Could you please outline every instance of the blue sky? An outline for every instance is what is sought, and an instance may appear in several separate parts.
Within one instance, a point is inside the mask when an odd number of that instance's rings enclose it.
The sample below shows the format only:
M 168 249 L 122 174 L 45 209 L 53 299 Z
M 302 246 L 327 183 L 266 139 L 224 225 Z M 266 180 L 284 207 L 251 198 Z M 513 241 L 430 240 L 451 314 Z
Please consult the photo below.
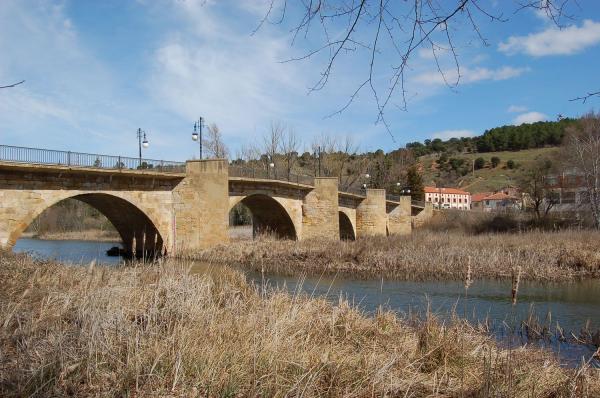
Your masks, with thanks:
M 494 126 L 557 118 L 557 114 L 576 116 L 599 107 L 600 99 L 591 99 L 585 104 L 568 100 L 600 88 L 600 3 L 593 0 L 581 0 L 568 10 L 571 16 L 560 30 L 538 12 L 527 10 L 514 14 L 516 1 L 481 0 L 488 9 L 509 19 L 505 22 L 492 22 L 481 15 L 476 17 L 488 45 L 483 45 L 463 20 L 452 26 L 461 68 L 461 78 L 456 88 L 445 86 L 428 49 L 417 50 L 410 62 L 406 78 L 408 108 L 401 111 L 402 97 L 396 94 L 385 113 L 394 141 L 381 123 L 376 124 L 377 108 L 369 91 L 365 91 L 340 115 L 326 117 L 343 106 L 367 72 L 370 52 L 359 49 L 341 56 L 325 89 L 311 93 L 308 89 L 318 81 L 325 60 L 321 55 L 297 62 L 279 62 L 303 55 L 320 41 L 315 33 L 292 44 L 289 30 L 297 15 L 291 6 L 286 21 L 279 25 L 267 24 L 252 34 L 267 9 L 265 0 L 81 1 L 0 1 L 0 85 L 26 79 L 26 84 L 0 91 L 0 144 L 136 156 L 137 151 L 136 128 L 146 129 L 151 144 L 143 156 L 158 159 L 184 160 L 196 154 L 197 148 L 190 139 L 193 122 L 200 116 L 219 126 L 233 155 L 240 146 L 258 141 L 273 120 L 293 128 L 307 147 L 316 135 L 325 134 L 340 137 L 351 135 L 363 150 L 394 149 L 412 141 L 435 137 L 477 135 Z M 376 84 L 385 88 L 391 65 L 398 64 L 388 44 L 382 42 L 376 69 Z M 449 55 L 439 51 L 441 65 L 449 80 L 457 76 Z M 373 30 L 367 26 L 360 34 L 369 37 Z

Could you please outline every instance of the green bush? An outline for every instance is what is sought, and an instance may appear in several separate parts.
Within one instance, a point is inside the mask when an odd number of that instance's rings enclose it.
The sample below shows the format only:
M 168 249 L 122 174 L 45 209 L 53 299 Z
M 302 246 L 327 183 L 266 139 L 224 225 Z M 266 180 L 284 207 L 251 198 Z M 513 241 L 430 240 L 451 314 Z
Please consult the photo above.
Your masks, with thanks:
M 496 168 L 499 164 L 500 162 L 500 158 L 496 156 L 494 156 L 491 158 L 491 162 L 492 168 Z
M 474 166 L 474 168 L 478 170 L 478 169 L 482 169 L 485 165 L 485 159 L 481 157 L 475 159 Z

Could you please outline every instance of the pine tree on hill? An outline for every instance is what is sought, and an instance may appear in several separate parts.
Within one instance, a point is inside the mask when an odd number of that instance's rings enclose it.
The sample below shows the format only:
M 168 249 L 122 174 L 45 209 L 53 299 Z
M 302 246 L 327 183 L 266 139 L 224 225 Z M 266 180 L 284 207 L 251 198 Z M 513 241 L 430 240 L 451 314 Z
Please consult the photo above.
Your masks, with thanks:
M 416 166 L 412 165 L 407 171 L 407 185 L 411 191 L 411 199 L 415 200 L 424 201 L 424 187 L 423 180 L 421 175 L 418 171 Z

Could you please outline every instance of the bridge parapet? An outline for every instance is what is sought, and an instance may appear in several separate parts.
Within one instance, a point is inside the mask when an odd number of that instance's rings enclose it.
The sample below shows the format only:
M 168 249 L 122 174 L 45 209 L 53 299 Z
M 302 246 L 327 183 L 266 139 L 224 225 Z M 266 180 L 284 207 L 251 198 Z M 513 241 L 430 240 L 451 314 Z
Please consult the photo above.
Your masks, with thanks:
M 13 163 L 62 166 L 81 168 L 106 169 L 119 171 L 136 170 L 153 170 L 162 173 L 185 173 L 185 163 L 169 161 L 98 154 L 43 149 L 0 145 L 0 161 Z
M 315 177 L 307 175 L 300 175 L 292 173 L 283 172 L 279 172 L 275 169 L 259 169 L 246 167 L 242 167 L 233 165 L 229 165 L 229 176 L 234 177 L 270 180 L 285 181 L 287 182 L 305 185 L 309 185 L 313 186 L 314 184 Z

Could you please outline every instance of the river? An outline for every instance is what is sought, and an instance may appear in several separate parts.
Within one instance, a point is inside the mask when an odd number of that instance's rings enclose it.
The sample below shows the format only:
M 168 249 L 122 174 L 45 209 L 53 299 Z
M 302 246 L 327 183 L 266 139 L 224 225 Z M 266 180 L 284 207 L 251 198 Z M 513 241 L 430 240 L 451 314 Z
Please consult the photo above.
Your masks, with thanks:
M 572 334 L 579 336 L 585 327 L 593 333 L 600 331 L 600 280 L 591 280 L 554 284 L 522 282 L 518 294 L 518 302 L 514 307 L 511 302 L 511 281 L 475 280 L 468 290 L 466 297 L 463 283 L 454 281 L 436 282 L 419 282 L 384 280 L 359 280 L 342 277 L 296 277 L 276 275 L 263 275 L 245 270 L 248 279 L 259 285 L 284 288 L 292 293 L 300 292 L 316 296 L 323 296 L 332 301 L 337 301 L 341 295 L 368 313 L 372 313 L 381 306 L 401 314 L 423 315 L 429 309 L 443 319 L 447 319 L 454 314 L 468 319 L 474 323 L 486 323 L 492 335 L 505 344 L 529 344 L 549 348 L 558 353 L 561 360 L 566 366 L 580 364 L 583 357 L 588 358 L 596 350 L 592 345 L 574 344 Z M 88 264 L 95 259 L 100 264 L 115 265 L 121 263 L 120 257 L 108 257 L 105 251 L 119 242 L 100 242 L 65 240 L 61 241 L 29 239 L 17 240 L 14 252 L 28 252 L 36 258 L 50 258 L 73 264 Z M 511 334 L 507 331 L 514 326 L 522 325 L 521 321 L 531 318 L 531 314 L 542 327 L 547 326 L 550 331 L 545 338 L 531 339 L 524 328 L 520 328 L 520 333 Z M 561 341 L 556 334 L 557 324 L 564 330 L 566 341 Z M 592 361 L 593 366 L 600 366 L 600 361 Z

